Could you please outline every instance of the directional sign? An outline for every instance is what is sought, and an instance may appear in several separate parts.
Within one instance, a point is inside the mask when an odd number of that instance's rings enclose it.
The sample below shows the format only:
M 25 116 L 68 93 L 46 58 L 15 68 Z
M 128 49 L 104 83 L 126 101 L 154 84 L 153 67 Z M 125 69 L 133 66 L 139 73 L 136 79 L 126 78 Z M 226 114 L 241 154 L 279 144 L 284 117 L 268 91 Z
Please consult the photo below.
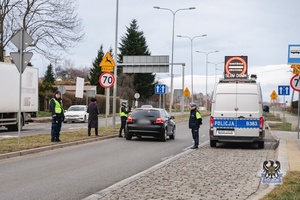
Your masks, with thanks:
M 288 85 L 282 85 L 278 86 L 278 95 L 290 95 L 290 86 Z
M 188 88 L 186 87 L 183 93 L 183 94 L 185 97 L 189 97 L 190 96 L 190 92 Z
M 300 92 L 300 75 L 297 74 L 293 76 L 290 81 L 290 85 L 292 88 L 293 89 L 299 92 Z
M 272 100 L 276 100 L 278 96 L 276 92 L 275 91 L 274 89 L 270 95 L 271 99 Z
M 102 72 L 113 72 L 113 69 L 115 65 L 115 63 L 110 53 L 108 51 L 103 58 L 99 65 L 100 66 L 102 67 Z
M 102 73 L 99 77 L 99 81 L 100 85 L 104 88 L 109 88 L 113 86 L 115 81 L 115 78 L 113 74 L 108 72 L 104 72 L 106 73 Z
M 156 94 L 165 94 L 166 92 L 167 86 L 164 84 L 155 84 L 155 89 L 154 87 L 155 93 Z

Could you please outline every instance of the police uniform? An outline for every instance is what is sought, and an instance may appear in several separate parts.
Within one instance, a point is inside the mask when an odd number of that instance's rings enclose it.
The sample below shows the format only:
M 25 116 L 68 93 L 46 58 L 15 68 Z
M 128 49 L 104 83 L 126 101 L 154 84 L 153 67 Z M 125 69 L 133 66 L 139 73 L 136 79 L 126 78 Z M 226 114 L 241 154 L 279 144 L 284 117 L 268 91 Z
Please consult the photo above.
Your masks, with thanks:
M 61 126 L 64 116 L 64 111 L 62 107 L 61 98 L 56 98 L 56 94 L 62 94 L 58 91 L 56 91 L 53 98 L 49 101 L 50 106 L 50 110 L 52 114 L 51 133 L 51 142 L 60 142 L 60 136 Z
M 190 103 L 191 108 L 190 112 L 189 125 L 190 130 L 191 128 L 192 135 L 194 142 L 194 146 L 191 147 L 191 149 L 197 149 L 199 144 L 199 130 L 200 126 L 202 123 L 202 118 L 200 113 L 196 108 L 196 104 L 194 103 Z
M 126 106 L 126 102 L 122 102 L 122 105 L 120 109 L 120 113 L 121 125 L 119 132 L 119 137 L 123 137 L 122 134 L 122 130 L 126 131 L 125 130 L 126 122 L 128 115 L 129 111 L 128 111 Z

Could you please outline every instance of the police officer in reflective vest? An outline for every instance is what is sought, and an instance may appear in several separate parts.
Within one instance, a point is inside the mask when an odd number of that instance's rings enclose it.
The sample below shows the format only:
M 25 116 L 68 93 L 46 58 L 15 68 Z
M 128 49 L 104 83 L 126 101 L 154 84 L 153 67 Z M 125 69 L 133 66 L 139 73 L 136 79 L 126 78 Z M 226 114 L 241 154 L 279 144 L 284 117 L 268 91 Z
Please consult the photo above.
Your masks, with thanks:
M 194 146 L 191 147 L 191 149 L 197 149 L 199 144 L 199 130 L 200 126 L 202 123 L 202 118 L 200 113 L 196 108 L 196 104 L 192 102 L 191 104 L 190 102 L 190 111 L 189 126 L 190 130 L 191 128 L 192 135 L 194 142 Z
M 120 110 L 121 126 L 119 132 L 119 137 L 123 137 L 122 135 L 122 131 L 123 129 L 125 133 L 125 130 L 126 122 L 128 115 L 129 112 L 126 106 L 126 102 L 122 102 L 122 104 Z
M 50 107 L 50 111 L 52 114 L 51 134 L 51 142 L 59 142 L 61 141 L 59 137 L 60 137 L 61 126 L 62 122 L 64 119 L 64 111 L 62 107 L 61 96 L 61 95 L 60 91 L 56 91 L 53 98 L 49 101 Z

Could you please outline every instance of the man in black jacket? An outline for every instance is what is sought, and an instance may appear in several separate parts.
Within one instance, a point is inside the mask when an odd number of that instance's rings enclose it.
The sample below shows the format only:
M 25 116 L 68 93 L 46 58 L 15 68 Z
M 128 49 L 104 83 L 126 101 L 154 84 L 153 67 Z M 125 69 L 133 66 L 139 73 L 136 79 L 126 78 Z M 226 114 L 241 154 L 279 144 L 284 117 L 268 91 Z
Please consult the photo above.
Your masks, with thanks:
M 194 146 L 191 147 L 191 149 L 197 149 L 199 144 L 199 130 L 200 126 L 202 123 L 202 118 L 200 113 L 196 108 L 196 104 L 192 102 L 191 104 L 190 102 L 190 111 L 189 126 L 190 130 L 191 128 L 192 135 L 194 142 Z
M 60 137 L 61 126 L 64 116 L 64 111 L 62 105 L 61 95 L 60 91 L 56 91 L 53 98 L 51 99 L 49 103 L 50 105 L 50 112 L 52 113 L 52 117 L 51 134 L 51 142 L 59 142 L 61 141 L 59 137 Z

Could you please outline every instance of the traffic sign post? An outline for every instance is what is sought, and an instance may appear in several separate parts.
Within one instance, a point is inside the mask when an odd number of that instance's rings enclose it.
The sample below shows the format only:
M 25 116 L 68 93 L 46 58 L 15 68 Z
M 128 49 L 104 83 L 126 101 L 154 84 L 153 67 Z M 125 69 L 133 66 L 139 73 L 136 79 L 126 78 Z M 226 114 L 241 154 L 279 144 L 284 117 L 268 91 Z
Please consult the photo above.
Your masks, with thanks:
M 300 75 L 298 74 L 297 74 L 293 76 L 290 81 L 290 86 L 294 89 L 292 90 L 298 91 L 298 140 L 299 138 L 299 132 L 300 126 L 299 128 L 300 124 L 299 114 L 300 102 L 300 81 L 299 83 L 300 79 Z
M 100 85 L 104 88 L 109 88 L 113 86 L 115 81 L 115 78 L 113 74 L 109 72 L 106 72 L 102 73 L 99 77 L 99 81 Z
M 286 108 L 286 102 L 285 97 L 286 95 L 290 95 L 290 86 L 288 85 L 279 85 L 278 88 L 278 95 L 283 95 L 284 107 L 283 117 L 282 121 L 285 122 L 286 122 L 285 114 Z
M 164 84 L 155 84 L 154 90 L 155 92 L 155 94 L 165 94 L 166 92 L 166 88 L 168 87 Z

